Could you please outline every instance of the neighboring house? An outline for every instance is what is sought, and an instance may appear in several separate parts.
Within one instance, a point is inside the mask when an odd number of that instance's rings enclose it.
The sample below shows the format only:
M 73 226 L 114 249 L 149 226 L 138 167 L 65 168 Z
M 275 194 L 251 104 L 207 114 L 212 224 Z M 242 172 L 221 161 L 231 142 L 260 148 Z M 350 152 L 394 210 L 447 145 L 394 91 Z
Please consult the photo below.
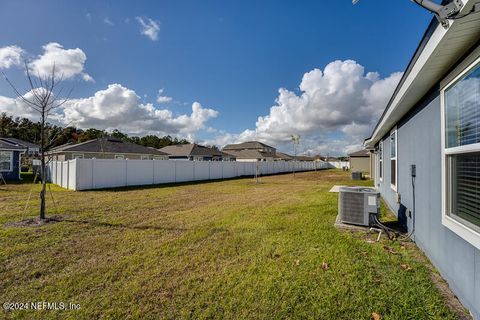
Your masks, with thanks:
M 275 161 L 291 161 L 295 158 L 294 157 L 288 154 L 281 152 L 276 152 Z
M 27 154 L 31 156 L 40 154 L 40 146 L 36 144 L 30 142 L 15 138 L 4 137 L 0 137 L 0 140 L 3 141 L 13 144 L 15 144 L 25 148 L 27 150 Z
M 159 149 L 164 153 L 168 154 L 170 159 L 180 159 L 196 161 L 235 161 L 235 157 L 218 150 L 196 144 L 181 144 L 177 145 L 172 145 Z
M 276 149 L 263 143 L 256 141 L 251 141 L 237 144 L 230 144 L 225 146 L 222 151 L 231 155 L 235 157 L 239 161 L 245 161 L 249 162 L 254 161 L 274 161 L 276 157 Z
M 350 169 L 353 171 L 359 171 L 370 176 L 373 171 L 372 168 L 373 162 L 369 151 L 365 149 L 363 150 L 357 151 L 349 154 L 350 162 Z
M 302 155 L 298 155 L 300 156 L 293 157 L 298 161 L 302 161 L 311 162 L 316 161 L 316 158 L 314 157 Z
M 2 176 L 5 180 L 20 180 L 21 164 L 20 166 L 22 154 L 26 153 L 26 148 L 17 144 L 11 143 L 1 140 L 0 141 L 0 172 Z M 4 181 L 0 181 L 0 185 L 1 183 Z
M 422 249 L 449 284 L 451 288 L 476 319 L 480 319 L 480 79 L 480 14 L 475 13 L 458 20 L 450 20 L 450 27 L 445 29 L 434 18 L 428 28 L 372 134 L 365 142 L 365 146 L 374 151 L 376 162 L 375 183 L 387 204 L 408 227 L 416 244 Z M 459 15 L 468 14 L 476 1 L 466 0 Z
M 342 158 L 332 157 L 327 156 L 325 159 L 325 162 L 329 163 L 329 165 L 333 168 L 342 169 L 346 168 L 350 168 L 350 161 L 347 159 Z
M 122 159 L 161 160 L 168 160 L 168 155 L 165 153 L 153 148 L 147 147 L 124 141 L 114 138 L 108 137 L 106 138 L 99 138 L 76 144 L 70 143 L 59 146 L 49 151 L 48 154 L 51 159 L 61 161 L 70 160 L 78 158 L 93 159 L 91 158 L 102 159 Z

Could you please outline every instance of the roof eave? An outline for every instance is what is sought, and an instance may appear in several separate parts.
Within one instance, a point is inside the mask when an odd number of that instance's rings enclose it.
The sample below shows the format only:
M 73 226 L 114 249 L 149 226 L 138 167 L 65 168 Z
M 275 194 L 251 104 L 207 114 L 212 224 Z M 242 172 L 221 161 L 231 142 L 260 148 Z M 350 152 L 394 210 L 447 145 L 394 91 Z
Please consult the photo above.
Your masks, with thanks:
M 434 84 L 438 82 L 445 73 L 454 64 L 455 64 L 465 51 L 472 47 L 472 38 L 478 37 L 478 33 L 471 32 L 470 37 L 466 36 L 462 38 L 455 37 L 450 37 L 450 34 L 461 32 L 466 24 L 461 21 L 450 21 L 450 27 L 446 30 L 440 25 L 434 21 L 431 22 L 407 68 L 382 115 L 375 127 L 371 136 L 364 141 L 364 146 L 369 149 L 373 148 L 380 139 L 391 130 L 396 123 L 431 89 Z M 449 41 L 455 41 L 455 51 L 450 48 L 451 56 L 443 56 L 441 61 L 437 54 L 440 50 L 448 50 Z M 466 0 L 463 8 L 459 14 L 463 14 L 471 10 L 473 0 Z M 469 22 L 479 22 L 473 19 Z

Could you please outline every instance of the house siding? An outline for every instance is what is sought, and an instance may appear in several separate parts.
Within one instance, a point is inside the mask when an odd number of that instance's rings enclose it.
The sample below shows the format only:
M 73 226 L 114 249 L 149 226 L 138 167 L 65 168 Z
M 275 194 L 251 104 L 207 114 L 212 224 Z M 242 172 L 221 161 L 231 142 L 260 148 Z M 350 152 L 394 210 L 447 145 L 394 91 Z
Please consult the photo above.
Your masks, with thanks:
M 4 171 L 3 170 L 2 175 L 5 180 L 19 180 L 20 170 L 20 160 L 19 162 L 20 156 L 20 152 L 18 151 L 13 151 L 13 166 L 12 171 Z
M 359 171 L 363 172 L 367 174 L 370 174 L 370 157 L 350 157 L 350 167 L 352 171 Z
M 427 102 L 421 103 L 397 125 L 397 189 L 401 198 L 400 205 L 396 200 L 396 192 L 390 188 L 390 145 L 389 136 L 383 137 L 384 163 L 383 182 L 376 180 L 383 198 L 388 205 L 397 215 L 399 219 L 405 221 L 410 232 L 413 226 L 413 216 L 409 217 L 408 212 L 413 210 L 413 193 L 412 180 L 410 174 L 410 164 L 416 164 L 415 195 L 415 228 L 414 239 L 417 245 L 422 249 L 449 284 L 452 289 L 462 302 L 473 314 L 476 319 L 480 319 L 480 276 L 474 276 L 480 274 L 480 251 L 448 229 L 442 225 L 441 196 L 441 116 L 439 90 L 435 88 L 427 98 Z

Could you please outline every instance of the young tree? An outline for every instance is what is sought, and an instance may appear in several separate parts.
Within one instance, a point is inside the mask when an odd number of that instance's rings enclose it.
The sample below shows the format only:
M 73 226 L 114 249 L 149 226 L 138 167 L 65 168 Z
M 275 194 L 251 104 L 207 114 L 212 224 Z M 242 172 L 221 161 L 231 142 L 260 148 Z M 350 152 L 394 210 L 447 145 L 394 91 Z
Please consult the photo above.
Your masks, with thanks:
M 40 193 L 40 219 L 45 220 L 46 202 L 46 184 L 47 180 L 46 171 L 46 153 L 54 144 L 57 138 L 57 134 L 48 129 L 47 120 L 55 111 L 69 100 L 72 89 L 62 99 L 62 94 L 64 88 L 60 86 L 63 80 L 63 76 L 57 78 L 55 65 L 54 63 L 49 73 L 43 75 L 39 73 L 35 76 L 31 76 L 28 64 L 25 60 L 25 66 L 26 76 L 28 81 L 29 89 L 22 94 L 3 72 L 2 73 L 6 80 L 14 91 L 18 99 L 37 113 L 40 118 L 40 157 L 41 165 L 40 176 L 42 185 Z

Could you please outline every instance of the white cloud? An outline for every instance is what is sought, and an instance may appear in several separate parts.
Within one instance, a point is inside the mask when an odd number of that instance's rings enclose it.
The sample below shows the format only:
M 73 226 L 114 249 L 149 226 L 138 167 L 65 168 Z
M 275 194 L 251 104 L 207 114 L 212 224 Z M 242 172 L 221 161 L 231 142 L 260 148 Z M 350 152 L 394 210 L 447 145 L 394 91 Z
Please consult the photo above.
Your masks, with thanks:
M 114 23 L 107 17 L 106 16 L 103 20 L 104 23 L 110 26 L 114 26 Z
M 110 84 L 107 89 L 98 91 L 91 97 L 69 101 L 64 108 L 64 122 L 74 124 L 82 128 L 88 128 L 92 127 L 109 130 L 118 129 L 131 134 L 142 134 L 149 133 L 183 135 L 193 139 L 197 131 L 205 128 L 205 124 L 208 120 L 217 116 L 218 112 L 212 109 L 205 108 L 199 103 L 195 101 L 192 105 L 192 113 L 189 115 L 181 115 L 175 116 L 170 110 L 157 108 L 149 103 L 144 104 L 140 102 L 140 98 L 133 90 L 126 88 L 119 84 Z
M 218 111 L 208 108 L 204 108 L 198 101 L 192 104 L 192 113 L 188 114 L 175 115 L 169 110 L 156 108 L 151 103 L 142 104 L 140 98 L 134 91 L 119 84 L 111 84 L 104 90 L 97 91 L 92 97 L 68 100 L 50 119 L 56 124 L 62 125 L 71 124 L 83 129 L 92 128 L 111 130 L 118 129 L 126 133 L 142 135 L 146 134 L 175 135 L 188 138 L 193 141 L 197 132 L 206 129 L 205 125 L 209 120 L 218 116 Z M 21 99 L 17 99 L 0 96 L 0 113 L 5 112 L 12 115 L 38 120 L 38 114 L 22 102 Z M 30 93 L 26 93 L 25 97 L 29 97 Z
M 21 65 L 22 61 L 22 55 L 24 54 L 24 50 L 17 46 L 13 45 L 14 46 L 8 46 L 0 48 L 0 69 L 7 69 L 13 66 L 17 66 Z
M 30 105 L 26 103 L 20 98 L 13 98 L 2 96 L 0 96 L 0 113 L 4 112 L 11 115 L 15 117 L 22 117 L 31 119 L 33 121 L 40 121 L 40 113 L 34 110 Z M 57 124 L 61 124 L 63 117 L 61 110 L 52 110 L 49 115 L 48 122 Z M 22 97 L 30 101 L 35 101 L 33 92 L 29 91 L 24 94 Z M 45 89 L 37 88 L 35 93 L 42 95 L 42 93 L 46 92 Z M 49 101 L 53 101 L 54 97 L 52 94 Z M 62 101 L 60 96 L 58 103 Z
M 137 21 L 142 25 L 141 33 L 149 38 L 153 41 L 156 41 L 158 38 L 158 33 L 160 29 L 160 27 L 159 22 L 156 21 L 149 18 L 143 19 L 145 18 L 140 17 L 136 17 Z
M 173 98 L 162 94 L 164 93 L 164 88 L 160 89 L 159 90 L 157 96 L 156 102 L 161 104 L 164 103 L 168 103 L 172 101 L 173 99 Z
M 264 141 L 287 151 L 291 149 L 291 134 L 301 134 L 301 150 L 312 153 L 332 154 L 343 154 L 360 148 L 364 138 L 368 137 L 372 129 L 386 105 L 401 77 L 402 73 L 394 73 L 383 79 L 376 73 L 365 73 L 364 67 L 352 60 L 342 61 L 338 60 L 330 63 L 323 70 L 315 69 L 305 73 L 299 87 L 299 94 L 284 88 L 279 89 L 279 93 L 275 105 L 271 107 L 268 115 L 262 116 L 257 119 L 255 130 L 248 129 L 238 134 L 225 133 L 217 135 L 212 141 L 223 142 L 234 142 L 250 140 L 259 140 Z
M 82 77 L 83 80 L 93 82 L 95 81 L 91 76 L 84 72 L 84 65 L 87 58 L 85 53 L 80 48 L 72 49 L 64 49 L 62 45 L 52 42 L 43 46 L 44 52 L 40 55 L 28 65 L 30 70 L 34 75 L 47 76 L 51 73 L 53 64 L 55 65 L 57 76 L 63 76 L 63 79 L 67 79 L 72 78 L 78 75 Z

